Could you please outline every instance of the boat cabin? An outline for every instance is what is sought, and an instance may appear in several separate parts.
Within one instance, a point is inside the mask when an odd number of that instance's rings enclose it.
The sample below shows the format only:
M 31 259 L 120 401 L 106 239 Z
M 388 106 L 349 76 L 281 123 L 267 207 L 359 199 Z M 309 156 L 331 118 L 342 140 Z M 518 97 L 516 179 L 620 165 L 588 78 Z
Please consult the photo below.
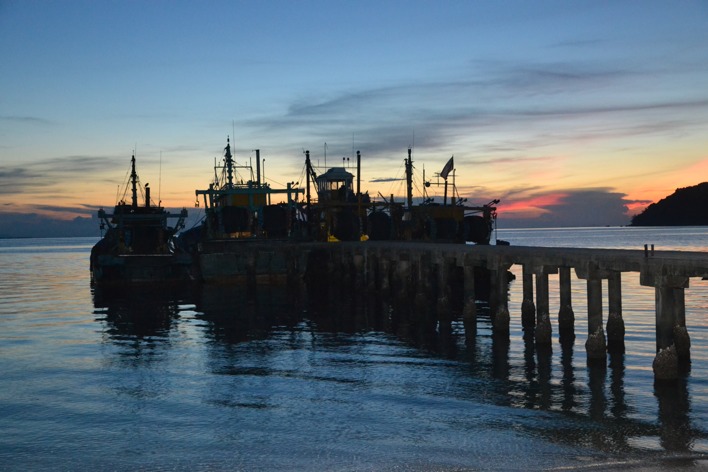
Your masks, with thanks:
M 352 202 L 356 200 L 353 188 L 353 175 L 342 167 L 335 167 L 329 169 L 323 174 L 316 178 L 318 197 L 319 203 L 332 202 Z

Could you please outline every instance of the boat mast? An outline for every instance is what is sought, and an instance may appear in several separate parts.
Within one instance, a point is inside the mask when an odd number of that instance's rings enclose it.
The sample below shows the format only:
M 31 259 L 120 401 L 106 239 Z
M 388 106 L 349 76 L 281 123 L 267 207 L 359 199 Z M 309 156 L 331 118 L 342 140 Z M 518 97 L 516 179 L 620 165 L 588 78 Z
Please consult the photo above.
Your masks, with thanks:
M 359 150 L 356 151 L 357 161 L 357 189 L 356 191 L 357 195 L 361 195 L 360 188 L 360 184 L 361 164 L 361 155 Z
M 138 205 L 137 194 L 137 181 L 136 164 L 135 155 L 133 154 L 131 161 L 131 179 L 132 201 L 132 207 L 136 209 Z
M 312 219 L 313 212 L 311 206 L 311 178 L 313 184 L 317 190 L 316 183 L 316 176 L 311 164 L 310 155 L 310 150 L 305 150 L 306 162 L 306 204 L 306 219 L 308 231 L 311 235 L 314 231 L 314 227 Z
M 306 175 L 307 173 L 306 181 L 307 185 L 306 186 L 306 198 L 308 213 L 310 209 L 311 197 L 311 183 L 310 181 L 311 177 L 314 185 L 315 183 L 315 178 L 310 159 L 310 151 L 306 149 L 305 153 L 306 157 Z
M 232 157 L 229 137 L 227 137 L 227 145 L 225 148 L 225 160 L 227 168 L 227 184 L 228 188 L 233 188 L 233 162 Z
M 411 148 L 408 148 L 408 157 L 405 161 L 406 182 L 407 188 L 407 205 L 408 209 L 412 209 L 412 161 L 411 152 L 412 152 Z

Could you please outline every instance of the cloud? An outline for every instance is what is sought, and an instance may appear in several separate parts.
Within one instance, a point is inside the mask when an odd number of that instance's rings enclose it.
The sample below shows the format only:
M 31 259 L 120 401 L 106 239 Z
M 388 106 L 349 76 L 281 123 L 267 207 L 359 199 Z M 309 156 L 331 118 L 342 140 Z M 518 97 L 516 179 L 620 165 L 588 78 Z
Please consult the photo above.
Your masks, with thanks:
M 0 213 L 0 238 L 49 237 L 61 237 L 100 236 L 98 222 L 96 218 L 82 217 L 77 217 L 71 220 L 58 219 L 33 213 Z
M 97 217 L 98 207 L 91 208 L 87 206 L 71 207 L 44 205 L 37 205 L 32 207 L 26 212 L 0 211 L 0 238 L 51 237 L 100 237 L 100 223 Z M 191 210 L 185 223 L 187 228 L 194 226 L 203 215 L 203 210 Z M 182 208 L 165 208 L 169 213 L 178 214 Z M 58 216 L 57 215 L 78 214 L 82 215 L 71 218 Z M 172 218 L 169 223 L 175 223 Z
M 11 123 L 21 124 L 40 125 L 46 126 L 55 124 L 54 122 L 41 117 L 29 116 L 5 115 L 0 115 L 0 121 Z
M 515 63 L 496 61 L 475 61 L 469 75 L 450 80 L 424 80 L 391 86 L 341 90 L 324 97 L 320 95 L 302 96 L 286 105 L 282 115 L 258 118 L 244 123 L 269 136 L 293 135 L 304 142 L 342 142 L 347 156 L 351 153 L 350 146 L 365 151 L 367 159 L 390 160 L 391 154 L 403 156 L 406 148 L 412 146 L 419 152 L 459 152 L 460 148 L 489 155 L 503 155 L 513 152 L 529 152 L 549 145 L 574 144 L 581 140 L 612 141 L 618 138 L 675 134 L 683 130 L 694 132 L 704 121 L 701 111 L 708 110 L 708 96 L 675 97 L 668 95 L 645 94 L 642 99 L 627 90 L 629 82 L 635 89 L 654 74 L 665 73 L 658 65 L 638 71 L 619 66 L 596 64 L 581 60 L 570 59 L 566 61 Z
M 102 157 L 96 156 L 63 156 L 20 164 L 0 166 L 0 194 L 9 194 L 30 193 L 49 188 L 54 186 L 58 183 L 64 184 L 73 181 L 78 183 L 87 178 L 94 178 L 98 175 L 118 169 L 126 170 L 126 161 L 106 156 Z
M 368 181 L 374 183 L 378 183 L 397 182 L 401 181 L 404 179 L 397 177 L 383 177 L 379 178 L 375 178 Z
M 532 191 L 525 195 L 514 196 L 510 195 L 508 199 L 503 198 L 498 208 L 500 225 L 507 227 L 550 227 L 609 226 L 625 225 L 630 223 L 629 206 L 634 202 L 626 199 L 626 195 L 606 188 L 595 188 L 591 189 L 572 189 L 548 192 L 544 191 Z
M 25 168 L 15 167 L 0 167 L 0 195 L 17 194 L 21 192 L 28 185 L 39 180 L 41 176 L 39 173 L 33 172 Z

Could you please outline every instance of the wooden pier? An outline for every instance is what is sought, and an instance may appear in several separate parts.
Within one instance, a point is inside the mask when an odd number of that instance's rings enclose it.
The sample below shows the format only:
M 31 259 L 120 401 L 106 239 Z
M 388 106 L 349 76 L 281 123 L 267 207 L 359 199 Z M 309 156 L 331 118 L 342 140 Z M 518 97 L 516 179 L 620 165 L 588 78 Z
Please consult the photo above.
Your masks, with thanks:
M 621 288 L 622 272 L 639 272 L 641 285 L 656 288 L 656 356 L 653 367 L 657 378 L 670 379 L 679 376 L 679 362 L 690 357 L 690 339 L 686 328 L 685 291 L 692 277 L 708 277 L 708 252 L 636 250 L 470 245 L 374 241 L 345 243 L 257 242 L 223 241 L 203 248 L 200 257 L 201 278 L 208 283 L 238 280 L 255 283 L 279 279 L 292 282 L 305 279 L 309 283 L 337 283 L 358 291 L 374 290 L 390 292 L 393 297 L 407 297 L 415 301 L 412 305 L 435 304 L 438 320 L 448 319 L 454 284 L 461 287 L 462 313 L 466 325 L 476 326 L 475 288 L 482 283 L 488 293 L 493 331 L 498 334 L 509 333 L 510 315 L 508 307 L 508 270 L 514 265 L 522 266 L 523 297 L 520 314 L 524 329 L 533 329 L 537 348 L 551 347 L 553 326 L 549 299 L 549 274 L 558 274 L 560 301 L 556 325 L 561 342 L 574 339 L 574 314 L 571 297 L 571 272 L 587 283 L 588 338 L 586 345 L 587 359 L 605 359 L 608 349 L 624 349 L 624 331 Z M 608 315 L 603 317 L 603 280 L 607 287 Z

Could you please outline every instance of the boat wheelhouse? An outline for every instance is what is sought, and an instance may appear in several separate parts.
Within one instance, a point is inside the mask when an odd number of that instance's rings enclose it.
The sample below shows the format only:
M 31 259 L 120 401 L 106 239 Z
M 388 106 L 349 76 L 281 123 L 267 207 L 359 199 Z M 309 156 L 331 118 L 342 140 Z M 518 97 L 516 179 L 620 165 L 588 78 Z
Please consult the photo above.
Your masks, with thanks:
M 284 188 L 275 188 L 261 178 L 260 151 L 256 149 L 256 172 L 254 176 L 252 165 L 238 165 L 233 158 L 229 138 L 227 144 L 224 150 L 224 157 L 222 165 L 215 165 L 215 178 L 207 190 L 196 190 L 197 203 L 202 198 L 205 211 L 205 219 L 202 240 L 245 239 L 269 239 L 290 237 L 297 223 L 296 200 L 303 190 L 295 188 L 291 182 Z M 285 196 L 285 202 L 273 202 L 273 196 Z

